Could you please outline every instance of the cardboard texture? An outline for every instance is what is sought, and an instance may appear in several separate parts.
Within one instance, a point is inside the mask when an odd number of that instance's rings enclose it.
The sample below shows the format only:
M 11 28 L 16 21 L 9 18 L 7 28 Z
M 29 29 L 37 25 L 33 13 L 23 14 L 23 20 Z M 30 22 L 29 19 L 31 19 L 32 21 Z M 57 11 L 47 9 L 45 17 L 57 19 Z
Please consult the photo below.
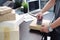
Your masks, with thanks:
M 0 15 L 0 22 L 4 21 L 8 21 L 15 20 L 15 14 L 14 13 L 10 13 L 8 14 Z
M 4 40 L 10 40 L 10 29 L 6 27 L 4 29 Z
M 20 30 L 19 26 L 24 20 L 23 21 L 24 17 L 24 13 L 23 15 L 20 15 L 16 14 L 16 20 L 8 21 L 0 22 L 0 40 L 7 40 L 5 39 L 12 40 L 19 40 L 20 39 L 20 35 L 19 28 Z M 5 30 L 5 31 L 4 32 L 4 30 Z M 8 35 L 8 36 L 7 37 L 7 35 Z M 6 36 L 6 37 L 5 38 L 5 36 Z
M 33 20 L 35 21 L 32 21 L 30 25 L 30 29 L 39 30 L 40 30 L 41 25 L 39 25 L 37 24 L 37 20 Z
M 2 27 L 2 29 L 0 29 L 1 30 L 0 33 L 0 40 L 19 40 L 19 30 L 15 30 L 18 28 L 14 29 L 10 30 L 12 29 L 8 27 Z M 0 26 L 0 28 L 1 28 L 1 27 Z M 14 31 L 13 32 L 13 30 L 14 30 Z
M 12 9 L 12 8 L 4 6 L 2 7 L 0 7 L 0 15 L 7 14 L 7 13 L 11 13 Z
M 30 27 L 30 29 L 36 30 L 40 30 L 41 25 L 38 25 L 37 23 L 37 19 L 35 19 L 35 20 L 31 22 Z M 48 26 L 50 22 L 49 20 L 42 20 L 42 24 L 44 24 Z

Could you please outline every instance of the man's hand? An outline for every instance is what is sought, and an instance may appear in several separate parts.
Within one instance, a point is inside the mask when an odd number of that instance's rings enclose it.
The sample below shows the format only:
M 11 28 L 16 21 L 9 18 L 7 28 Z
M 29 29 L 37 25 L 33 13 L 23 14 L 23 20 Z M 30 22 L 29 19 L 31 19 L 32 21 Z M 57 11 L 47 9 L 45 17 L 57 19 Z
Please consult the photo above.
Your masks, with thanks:
M 45 25 L 41 25 L 40 31 L 43 32 L 48 33 L 49 31 L 48 32 L 48 27 Z
M 41 13 L 40 11 L 37 16 L 37 19 L 41 19 L 43 15 L 42 11 Z
M 48 26 L 46 25 L 41 25 L 40 31 L 43 32 L 48 33 L 49 31 L 48 30 Z M 41 11 L 39 14 L 38 12 L 37 19 L 42 19 L 43 15 L 43 13 Z

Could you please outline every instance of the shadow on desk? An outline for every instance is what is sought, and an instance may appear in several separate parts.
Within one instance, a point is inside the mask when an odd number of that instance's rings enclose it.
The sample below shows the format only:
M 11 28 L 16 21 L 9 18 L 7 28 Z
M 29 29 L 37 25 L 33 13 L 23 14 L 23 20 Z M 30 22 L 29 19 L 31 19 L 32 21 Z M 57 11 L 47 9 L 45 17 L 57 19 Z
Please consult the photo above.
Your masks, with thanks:
M 20 40 L 41 40 L 41 35 L 39 34 L 34 33 L 30 32 L 29 25 L 31 22 L 26 22 L 28 23 L 24 22 L 20 25 Z

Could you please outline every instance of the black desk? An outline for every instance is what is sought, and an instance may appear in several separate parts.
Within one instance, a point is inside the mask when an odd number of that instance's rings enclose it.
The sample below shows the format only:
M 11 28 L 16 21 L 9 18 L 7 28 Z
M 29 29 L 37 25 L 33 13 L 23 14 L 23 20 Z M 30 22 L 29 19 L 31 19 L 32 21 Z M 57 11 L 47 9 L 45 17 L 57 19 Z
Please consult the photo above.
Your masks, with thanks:
M 28 23 L 24 22 L 20 25 L 20 40 L 41 40 L 41 35 L 39 34 L 29 32 L 30 28 L 29 30 L 29 24 L 32 22 L 26 22 Z

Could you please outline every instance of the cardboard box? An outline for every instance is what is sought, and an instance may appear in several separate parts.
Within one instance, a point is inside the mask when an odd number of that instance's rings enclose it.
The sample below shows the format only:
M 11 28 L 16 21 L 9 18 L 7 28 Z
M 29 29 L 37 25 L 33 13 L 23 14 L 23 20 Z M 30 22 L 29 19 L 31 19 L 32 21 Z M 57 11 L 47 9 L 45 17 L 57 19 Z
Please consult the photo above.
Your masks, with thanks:
M 41 25 L 39 25 L 35 22 L 37 22 L 37 20 L 33 20 L 35 21 L 32 21 L 29 28 L 35 30 L 40 30 Z
M 2 7 L 0 7 L 0 15 L 6 14 L 7 13 L 11 13 L 12 9 L 12 8 L 4 6 Z
M 17 31 L 17 28 L 13 28 L 5 27 L 0 27 L 0 40 L 19 40 L 19 28 Z M 12 30 L 11 31 L 11 29 L 12 29 Z
M 41 27 L 42 26 L 37 24 L 37 18 L 35 21 L 34 19 L 31 23 L 29 28 L 35 30 L 40 30 Z M 50 20 L 42 20 L 42 24 L 44 24 L 48 26 L 49 26 L 50 22 Z
M 15 14 L 14 13 L 10 13 L 8 14 L 0 15 L 0 22 L 4 21 L 8 21 L 15 20 Z

